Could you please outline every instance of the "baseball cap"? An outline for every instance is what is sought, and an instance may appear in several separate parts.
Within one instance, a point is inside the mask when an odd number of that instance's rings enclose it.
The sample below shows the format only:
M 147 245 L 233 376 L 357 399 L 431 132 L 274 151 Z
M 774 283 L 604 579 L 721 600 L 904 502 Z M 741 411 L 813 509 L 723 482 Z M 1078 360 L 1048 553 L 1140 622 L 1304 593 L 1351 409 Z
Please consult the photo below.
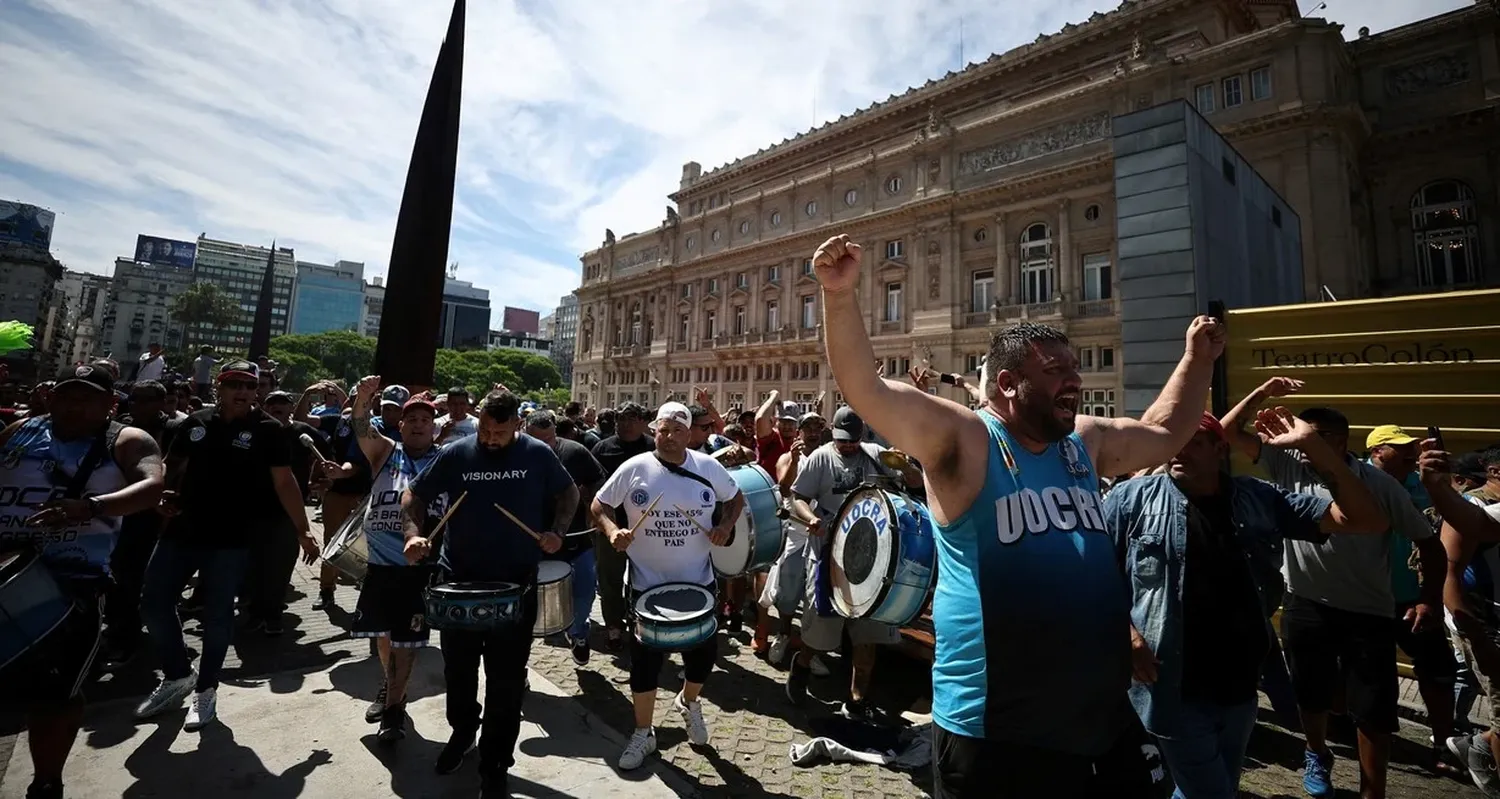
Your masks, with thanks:
M 1416 437 L 1410 435 L 1401 427 L 1397 425 L 1380 425 L 1373 428 L 1366 440 L 1366 449 L 1372 449 L 1384 445 L 1399 446 L 1419 441 Z
M 865 422 L 848 406 L 843 406 L 836 411 L 833 418 L 833 437 L 834 441 L 857 442 L 861 440 L 865 432 Z
M 284 402 L 291 403 L 296 401 L 291 393 L 283 391 L 275 391 L 268 393 L 262 405 Z
M 1220 421 L 1212 414 L 1208 412 L 1204 412 L 1200 420 L 1198 427 L 1198 431 L 1209 432 L 1213 433 L 1218 440 L 1226 440 L 1225 431 Z
M 641 405 L 634 402 L 624 402 L 618 407 L 616 415 L 619 418 L 630 416 L 640 420 L 646 420 L 648 417 L 648 411 Z M 675 404 L 686 409 L 681 403 L 667 403 L 670 404 Z
M 798 422 L 802 414 L 800 406 L 794 402 L 789 401 L 782 404 L 778 413 L 778 419 L 783 419 Z
M 114 378 L 106 369 L 91 365 L 80 365 L 63 371 L 52 386 L 54 390 L 59 389 L 68 384 L 84 384 L 106 393 L 114 393 Z
M 687 406 L 679 402 L 666 402 L 659 408 L 652 426 L 654 431 L 662 422 L 667 421 L 678 423 L 685 427 L 691 427 L 691 415 Z
M 1481 453 L 1471 452 L 1456 457 L 1450 462 L 1452 474 L 1481 483 L 1487 480 L 1486 468 Z
M 407 400 L 402 406 L 402 411 L 404 416 L 405 411 L 415 408 L 423 408 L 429 411 L 435 416 L 437 412 L 435 403 L 424 395 L 417 395 Z
M 824 418 L 819 414 L 815 412 L 809 412 L 802 415 L 798 421 L 798 425 L 799 429 L 806 426 L 811 422 L 825 422 Z
M 222 381 L 227 379 L 240 378 L 258 381 L 260 371 L 258 366 L 253 362 L 241 358 L 227 363 L 220 369 L 217 380 Z
M 405 387 L 398 385 L 392 385 L 387 387 L 382 391 L 381 398 L 381 404 L 383 408 L 386 405 L 394 405 L 400 407 L 404 407 L 411 397 L 411 392 Z

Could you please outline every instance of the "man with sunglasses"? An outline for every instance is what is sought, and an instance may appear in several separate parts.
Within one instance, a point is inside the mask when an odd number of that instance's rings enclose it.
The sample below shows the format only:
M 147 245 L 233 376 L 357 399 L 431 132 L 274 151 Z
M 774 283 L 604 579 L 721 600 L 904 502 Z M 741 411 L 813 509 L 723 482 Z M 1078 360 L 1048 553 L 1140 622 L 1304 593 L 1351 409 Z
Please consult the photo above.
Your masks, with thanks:
M 135 711 L 138 718 L 151 718 L 194 694 L 183 728 L 190 733 L 201 729 L 215 718 L 218 679 L 233 631 L 234 600 L 245 571 L 251 541 L 284 514 L 294 526 L 307 563 L 315 563 L 319 549 L 311 535 L 302 497 L 291 468 L 291 442 L 285 427 L 255 406 L 259 369 L 254 362 L 239 360 L 226 363 L 218 377 L 217 405 L 192 414 L 175 437 L 166 459 L 167 491 L 163 493 L 162 512 L 171 518 L 148 564 L 141 608 L 162 665 L 163 680 Z M 176 601 L 195 570 L 199 576 L 199 595 L 203 603 L 201 659 L 195 675 L 184 642 Z

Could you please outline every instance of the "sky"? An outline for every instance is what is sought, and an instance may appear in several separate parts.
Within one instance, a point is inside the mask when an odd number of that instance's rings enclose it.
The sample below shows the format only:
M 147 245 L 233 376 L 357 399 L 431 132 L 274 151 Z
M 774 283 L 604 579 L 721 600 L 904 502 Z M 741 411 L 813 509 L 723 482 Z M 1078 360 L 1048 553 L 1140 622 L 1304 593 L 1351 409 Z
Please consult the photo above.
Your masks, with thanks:
M 201 231 L 217 239 L 295 247 L 300 261 L 365 261 L 367 277 L 384 274 L 416 125 L 451 8 L 451 0 L 0 0 L 0 197 L 55 210 L 53 253 L 72 269 L 108 274 L 116 256 L 132 254 L 137 233 L 193 241 Z M 578 254 L 601 244 L 606 226 L 621 236 L 658 225 L 687 160 L 711 169 L 932 78 L 1116 7 L 1114 0 L 652 0 L 469 0 L 460 148 L 450 259 L 459 262 L 458 277 L 490 290 L 496 323 L 505 304 L 548 311 L 579 282 Z M 1361 25 L 1376 32 L 1470 4 L 1473 0 L 1331 0 L 1316 15 L 1342 22 L 1350 39 Z

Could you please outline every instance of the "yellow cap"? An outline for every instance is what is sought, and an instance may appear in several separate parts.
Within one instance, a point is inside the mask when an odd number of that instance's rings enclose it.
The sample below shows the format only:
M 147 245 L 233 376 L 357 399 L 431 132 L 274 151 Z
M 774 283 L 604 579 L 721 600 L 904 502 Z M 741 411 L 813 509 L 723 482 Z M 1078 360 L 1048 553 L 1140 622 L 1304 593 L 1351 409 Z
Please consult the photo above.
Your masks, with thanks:
M 1376 427 L 1371 431 L 1366 440 L 1366 449 L 1371 450 L 1379 446 L 1385 445 L 1400 446 L 1418 441 L 1418 439 L 1410 435 L 1401 427 L 1397 425 L 1381 425 Z

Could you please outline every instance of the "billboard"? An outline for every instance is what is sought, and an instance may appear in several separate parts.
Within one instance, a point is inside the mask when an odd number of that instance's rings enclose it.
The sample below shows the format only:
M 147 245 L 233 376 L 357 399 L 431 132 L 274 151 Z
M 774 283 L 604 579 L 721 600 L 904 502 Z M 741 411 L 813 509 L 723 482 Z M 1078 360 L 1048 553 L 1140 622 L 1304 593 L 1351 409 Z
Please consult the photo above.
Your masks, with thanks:
M 34 206 L 11 201 L 0 200 L 0 242 L 13 242 L 49 250 L 55 216 L 53 212 Z
M 502 329 L 511 332 L 528 334 L 534 337 L 538 335 L 539 329 L 539 311 L 523 309 L 506 306 L 503 311 L 502 324 Z
M 190 270 L 194 264 L 196 249 L 196 243 L 168 239 L 138 234 L 135 256 L 135 261 Z

